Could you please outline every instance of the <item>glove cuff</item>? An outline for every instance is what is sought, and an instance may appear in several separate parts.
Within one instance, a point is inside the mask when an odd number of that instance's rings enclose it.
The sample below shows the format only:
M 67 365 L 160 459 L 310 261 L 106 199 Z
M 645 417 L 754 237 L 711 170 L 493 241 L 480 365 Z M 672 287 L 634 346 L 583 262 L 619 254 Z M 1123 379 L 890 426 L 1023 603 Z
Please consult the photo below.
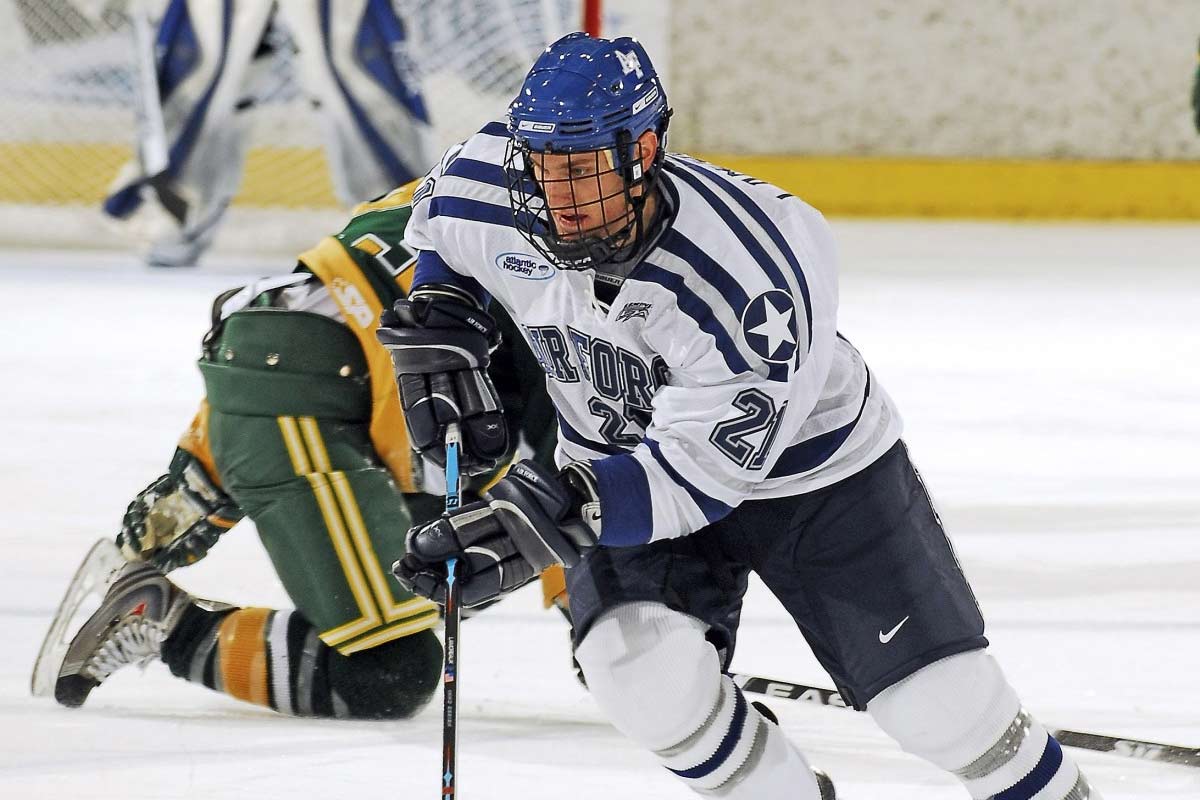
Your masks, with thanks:
M 597 480 L 589 462 L 570 462 L 560 471 L 559 477 L 579 503 L 573 505 L 566 517 L 569 521 L 573 517 L 578 518 L 591 533 L 593 541 L 600 538 L 602 523 L 602 513 Z
M 426 284 L 414 289 L 407 298 L 415 303 L 419 301 L 431 301 L 440 299 L 457 301 L 478 310 L 483 310 L 477 299 L 472 296 L 469 292 L 447 284 Z

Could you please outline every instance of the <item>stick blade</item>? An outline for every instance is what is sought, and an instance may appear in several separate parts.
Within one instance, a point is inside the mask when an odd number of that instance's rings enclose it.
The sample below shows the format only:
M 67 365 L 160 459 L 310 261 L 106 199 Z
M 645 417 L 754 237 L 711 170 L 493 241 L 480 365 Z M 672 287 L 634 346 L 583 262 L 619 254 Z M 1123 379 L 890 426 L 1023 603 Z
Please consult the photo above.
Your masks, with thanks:
M 1170 763 L 1200 768 L 1200 749 L 1140 740 L 1123 738 L 1064 729 L 1051 729 L 1050 732 L 1063 746 L 1109 753 L 1126 757 Z

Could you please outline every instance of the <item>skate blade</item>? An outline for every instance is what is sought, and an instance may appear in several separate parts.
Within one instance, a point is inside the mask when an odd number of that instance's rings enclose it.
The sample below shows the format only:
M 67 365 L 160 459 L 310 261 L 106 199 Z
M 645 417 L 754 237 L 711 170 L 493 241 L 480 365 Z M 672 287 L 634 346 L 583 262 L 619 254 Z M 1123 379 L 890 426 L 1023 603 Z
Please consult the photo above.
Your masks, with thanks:
M 53 696 L 61 665 L 73 637 L 67 635 L 68 626 L 76 617 L 81 606 L 90 597 L 102 598 L 126 562 L 112 539 L 101 539 L 94 544 L 73 577 L 53 618 L 34 665 L 31 677 L 31 691 L 34 696 Z

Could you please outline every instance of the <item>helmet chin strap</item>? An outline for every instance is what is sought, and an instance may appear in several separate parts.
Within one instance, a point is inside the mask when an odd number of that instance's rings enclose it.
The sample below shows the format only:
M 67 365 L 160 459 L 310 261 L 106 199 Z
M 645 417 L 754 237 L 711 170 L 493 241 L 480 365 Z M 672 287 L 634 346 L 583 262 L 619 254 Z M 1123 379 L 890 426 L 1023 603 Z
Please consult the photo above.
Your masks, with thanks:
M 617 231 L 606 236 L 584 236 L 573 243 L 555 235 L 546 244 L 560 259 L 560 268 L 581 270 L 600 267 L 607 263 L 626 261 L 636 255 L 651 221 L 645 219 L 647 202 L 653 194 L 654 183 L 644 178 L 640 148 L 626 136 L 624 141 L 619 141 L 617 146 L 629 150 L 629 165 L 622 167 L 618 166 L 616 148 L 606 148 L 600 151 L 609 171 L 620 175 L 628 208 L 628 221 Z M 636 195 L 632 192 L 635 186 L 641 186 L 642 192 Z
M 560 269 L 583 270 L 597 268 L 606 263 L 623 261 L 632 256 L 642 238 L 641 234 L 644 227 L 641 219 L 643 203 L 632 196 L 626 186 L 626 199 L 631 204 L 627 223 L 614 233 L 606 236 L 585 236 L 573 241 L 564 239 L 554 233 L 546 239 L 546 246 L 555 256 Z

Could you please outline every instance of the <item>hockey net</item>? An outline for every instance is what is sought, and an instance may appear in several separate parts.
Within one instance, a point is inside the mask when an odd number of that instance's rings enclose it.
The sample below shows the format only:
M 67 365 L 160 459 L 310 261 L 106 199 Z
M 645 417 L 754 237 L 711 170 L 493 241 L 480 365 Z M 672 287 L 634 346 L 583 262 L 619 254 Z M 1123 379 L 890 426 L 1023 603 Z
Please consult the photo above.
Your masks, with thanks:
M 99 205 L 121 166 L 133 157 L 137 80 L 131 14 L 131 0 L 0 0 L 0 227 L 0 245 L 130 247 L 128 237 L 106 222 Z M 439 147 L 444 147 L 473 133 L 482 122 L 501 114 L 542 45 L 577 27 L 588 11 L 584 0 L 392 0 L 404 23 Z M 274 27 L 275 51 L 268 73 L 253 86 L 251 147 L 239 191 L 218 242 L 219 249 L 295 252 L 309 243 L 313 230 L 328 230 L 345 216 L 335 199 L 315 118 L 296 75 L 286 27 Z M 151 16 L 160 14 L 167 0 L 150 0 Z

